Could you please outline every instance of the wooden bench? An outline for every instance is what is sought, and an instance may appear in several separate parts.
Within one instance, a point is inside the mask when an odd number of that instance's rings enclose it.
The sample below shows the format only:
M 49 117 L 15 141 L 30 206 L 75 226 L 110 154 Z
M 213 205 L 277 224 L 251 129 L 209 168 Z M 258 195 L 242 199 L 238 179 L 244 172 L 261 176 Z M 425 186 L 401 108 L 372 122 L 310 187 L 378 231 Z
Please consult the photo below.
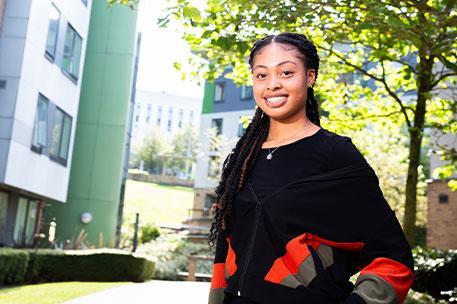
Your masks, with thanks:
M 195 281 L 199 280 L 206 281 L 210 281 L 212 277 L 212 275 L 211 274 L 201 273 L 197 273 L 196 271 L 197 265 L 197 261 L 213 261 L 215 257 L 209 256 L 188 255 L 188 272 L 182 271 L 181 271 L 177 273 L 178 277 L 186 279 L 188 281 Z

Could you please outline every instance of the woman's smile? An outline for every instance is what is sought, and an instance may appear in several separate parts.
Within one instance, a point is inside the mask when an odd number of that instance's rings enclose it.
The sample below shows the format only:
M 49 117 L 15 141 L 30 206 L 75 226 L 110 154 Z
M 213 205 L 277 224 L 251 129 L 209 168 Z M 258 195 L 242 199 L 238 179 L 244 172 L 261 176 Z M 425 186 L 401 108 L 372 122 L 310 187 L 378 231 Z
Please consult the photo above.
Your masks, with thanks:
M 266 104 L 270 107 L 275 108 L 280 107 L 286 103 L 288 95 L 277 95 L 275 96 L 269 96 L 264 98 Z

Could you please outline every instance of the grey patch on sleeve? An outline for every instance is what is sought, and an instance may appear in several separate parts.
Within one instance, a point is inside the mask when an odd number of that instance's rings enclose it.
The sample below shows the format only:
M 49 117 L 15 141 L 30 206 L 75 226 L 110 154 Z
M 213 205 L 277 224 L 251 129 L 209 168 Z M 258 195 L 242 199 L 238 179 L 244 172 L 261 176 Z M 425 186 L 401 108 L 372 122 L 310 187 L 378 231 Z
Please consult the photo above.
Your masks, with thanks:
M 395 289 L 386 281 L 380 277 L 372 274 L 359 275 L 356 281 L 355 288 L 353 292 L 359 296 L 368 304 L 398 304 L 399 302 Z
M 222 304 L 225 296 L 224 292 L 225 288 L 212 288 L 214 289 L 210 289 L 209 295 L 208 304 Z

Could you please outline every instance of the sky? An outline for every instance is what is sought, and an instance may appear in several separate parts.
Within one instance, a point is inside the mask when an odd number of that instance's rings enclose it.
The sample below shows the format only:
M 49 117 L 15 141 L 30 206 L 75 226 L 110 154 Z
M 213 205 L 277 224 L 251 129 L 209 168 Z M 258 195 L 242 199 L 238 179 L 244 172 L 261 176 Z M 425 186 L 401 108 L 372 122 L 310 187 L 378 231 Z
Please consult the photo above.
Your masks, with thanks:
M 182 74 L 174 69 L 173 64 L 174 61 L 180 61 L 185 62 L 190 54 L 189 46 L 181 39 L 181 35 L 177 31 L 176 26 L 170 25 L 166 28 L 159 28 L 157 24 L 157 18 L 165 15 L 163 11 L 167 4 L 165 0 L 140 0 L 137 28 L 138 32 L 142 32 L 139 67 L 138 70 L 137 89 L 155 92 L 160 92 L 202 99 L 203 97 L 203 87 L 194 82 L 180 80 Z

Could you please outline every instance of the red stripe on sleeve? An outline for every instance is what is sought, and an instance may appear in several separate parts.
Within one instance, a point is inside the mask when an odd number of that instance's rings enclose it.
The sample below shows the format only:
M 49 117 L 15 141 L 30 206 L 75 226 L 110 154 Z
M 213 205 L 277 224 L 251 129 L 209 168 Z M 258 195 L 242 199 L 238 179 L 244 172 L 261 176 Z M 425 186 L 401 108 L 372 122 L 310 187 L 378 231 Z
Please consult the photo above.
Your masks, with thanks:
M 227 283 L 225 277 L 225 263 L 217 263 L 213 264 L 213 270 L 211 282 L 211 288 L 223 288 L 227 287 Z
M 408 267 L 401 263 L 397 261 L 387 258 L 383 257 L 379 257 L 374 259 L 371 263 L 361 270 L 360 275 L 366 274 L 370 274 L 378 276 L 382 278 L 390 284 L 395 290 L 397 294 L 398 298 L 401 304 L 403 302 L 406 296 L 409 289 L 413 283 L 414 279 L 414 273 Z

